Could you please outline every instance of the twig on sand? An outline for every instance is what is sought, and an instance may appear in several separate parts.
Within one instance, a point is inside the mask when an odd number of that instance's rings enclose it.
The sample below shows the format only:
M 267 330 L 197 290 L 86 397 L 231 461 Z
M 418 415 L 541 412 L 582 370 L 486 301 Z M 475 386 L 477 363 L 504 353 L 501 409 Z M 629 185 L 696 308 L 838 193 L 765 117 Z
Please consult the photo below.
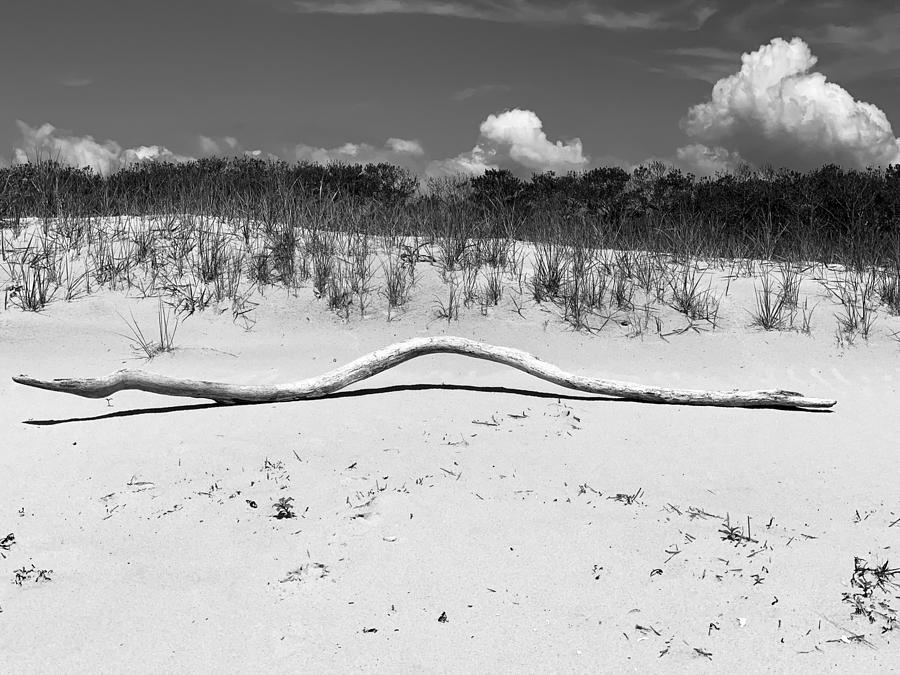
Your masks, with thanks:
M 623 503 L 627 505 L 631 505 L 638 502 L 638 501 L 644 494 L 642 488 L 638 488 L 637 491 L 631 494 L 621 493 L 608 497 L 609 499 Z
M 691 506 L 688 510 L 689 517 L 693 520 L 695 518 L 712 518 L 721 519 L 721 516 L 707 512 L 702 508 L 695 507 Z
M 496 419 L 493 414 L 490 421 L 482 420 L 472 420 L 472 424 L 496 427 L 501 425 Z

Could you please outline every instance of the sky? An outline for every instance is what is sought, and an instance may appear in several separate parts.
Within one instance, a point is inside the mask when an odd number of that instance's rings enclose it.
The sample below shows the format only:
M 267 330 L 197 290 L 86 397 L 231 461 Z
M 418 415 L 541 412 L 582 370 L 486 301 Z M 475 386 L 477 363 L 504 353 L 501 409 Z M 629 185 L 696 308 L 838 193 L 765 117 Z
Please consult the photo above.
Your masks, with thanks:
M 656 159 L 703 176 L 744 163 L 806 169 L 828 163 L 860 168 L 900 163 L 900 145 L 890 122 L 900 119 L 900 7 L 892 1 L 805 0 L 744 3 L 710 0 L 116 0 L 2 0 L 0 22 L 0 165 L 47 156 L 107 173 L 132 162 L 157 158 L 178 161 L 197 157 L 248 153 L 294 161 L 394 162 L 428 177 L 506 167 L 521 175 L 550 170 L 561 173 L 617 164 L 627 169 Z

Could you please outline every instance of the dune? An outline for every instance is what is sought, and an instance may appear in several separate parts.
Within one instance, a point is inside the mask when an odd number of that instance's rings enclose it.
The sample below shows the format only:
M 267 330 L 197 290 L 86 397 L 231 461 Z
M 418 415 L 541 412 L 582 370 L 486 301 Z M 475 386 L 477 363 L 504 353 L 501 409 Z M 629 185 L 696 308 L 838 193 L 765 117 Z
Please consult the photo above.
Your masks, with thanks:
M 834 320 L 841 307 L 815 280 L 838 271 L 821 266 L 803 276 L 800 296 L 816 307 L 807 330 L 767 331 L 752 325 L 759 279 L 710 266 L 703 277 L 720 304 L 716 322 L 691 321 L 673 309 L 623 313 L 591 330 L 574 330 L 555 305 L 517 294 L 510 279 L 497 306 L 460 308 L 454 317 L 440 311 L 448 287 L 435 266 L 420 262 L 421 274 L 404 309 L 391 311 L 381 299 L 364 314 L 332 312 L 310 287 L 266 290 L 249 327 L 212 308 L 181 319 L 170 351 L 143 359 L 126 323 L 156 331 L 159 303 L 107 288 L 30 313 L 11 306 L 0 312 L 0 390 L 3 448 L 0 458 L 0 527 L 0 548 L 0 669 L 4 672 L 76 671 L 451 672 L 885 672 L 900 656 L 893 634 L 900 505 L 896 500 L 896 453 L 900 318 L 881 310 L 868 339 L 837 340 Z M 454 336 L 527 352 L 571 374 L 669 388 L 707 390 L 787 390 L 838 402 L 829 410 L 658 405 L 574 391 L 489 360 L 439 353 L 409 360 L 322 398 L 235 405 L 130 390 L 91 400 L 16 384 L 12 376 L 89 378 L 130 367 L 163 376 L 266 386 L 315 377 L 388 345 L 416 338 Z

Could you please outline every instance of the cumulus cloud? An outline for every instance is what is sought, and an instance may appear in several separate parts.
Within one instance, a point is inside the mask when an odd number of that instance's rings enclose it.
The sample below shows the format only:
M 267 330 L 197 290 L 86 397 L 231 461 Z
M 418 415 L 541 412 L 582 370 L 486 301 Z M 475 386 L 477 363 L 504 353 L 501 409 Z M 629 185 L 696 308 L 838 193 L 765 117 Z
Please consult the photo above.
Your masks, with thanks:
M 355 15 L 400 14 L 418 14 L 504 22 L 578 24 L 618 31 L 639 30 L 694 30 L 702 26 L 716 11 L 714 3 L 709 0 L 674 0 L 664 3 L 653 0 L 583 0 L 552 3 L 532 0 L 294 0 L 293 5 L 298 12 Z
M 150 146 L 140 146 L 133 148 L 129 148 L 122 150 L 118 158 L 119 166 L 125 166 L 136 163 L 151 161 L 183 162 L 193 160 L 193 157 L 186 156 L 177 154 L 162 146 L 156 145 Z
M 831 162 L 846 166 L 862 168 L 900 162 L 900 145 L 884 112 L 871 103 L 855 100 L 851 94 L 813 69 L 817 60 L 803 40 L 795 37 L 790 42 L 778 37 L 753 52 L 744 54 L 740 71 L 718 81 L 713 88 L 710 100 L 690 108 L 682 123 L 685 132 L 700 143 L 729 149 L 756 165 L 769 164 L 805 169 Z M 681 149 L 688 155 L 698 150 Z
M 518 109 L 513 109 L 497 115 L 490 114 L 480 126 L 481 135 L 487 141 L 502 147 L 507 147 L 511 159 L 527 167 L 534 169 L 570 170 L 584 167 L 588 160 L 583 154 L 581 139 L 575 138 L 564 143 L 560 141 L 550 142 L 542 128 L 542 122 L 533 111 Z
M 453 158 L 432 162 L 426 172 L 433 176 L 457 173 L 477 173 L 496 168 L 524 168 L 536 171 L 555 171 L 561 173 L 587 168 L 589 159 L 583 154 L 582 141 L 578 137 L 565 142 L 550 141 L 543 129 L 543 123 L 535 113 L 529 110 L 514 109 L 498 114 L 491 114 L 481 123 L 479 140 L 474 148 Z
M 21 145 L 15 148 L 14 155 L 16 163 L 26 163 L 33 158 L 49 158 L 74 167 L 89 167 L 101 174 L 106 175 L 130 164 L 147 161 L 168 161 L 177 162 L 188 161 L 192 158 L 176 154 L 164 147 L 156 145 L 131 148 L 122 148 L 117 142 L 110 140 L 99 142 L 89 135 L 77 136 L 63 134 L 51 124 L 47 123 L 35 128 L 19 120 L 17 124 L 22 137 Z

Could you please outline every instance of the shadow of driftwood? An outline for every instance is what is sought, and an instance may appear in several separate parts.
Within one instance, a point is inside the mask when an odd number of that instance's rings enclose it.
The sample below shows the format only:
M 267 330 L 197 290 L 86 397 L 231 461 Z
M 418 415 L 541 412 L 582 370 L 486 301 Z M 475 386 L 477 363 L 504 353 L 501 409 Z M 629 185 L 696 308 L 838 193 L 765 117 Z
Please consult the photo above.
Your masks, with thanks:
M 319 397 L 297 401 L 256 403 L 252 402 L 243 402 L 228 404 L 214 402 L 150 408 L 141 408 L 111 412 L 95 416 L 60 419 L 37 419 L 25 420 L 25 424 L 43 426 L 76 422 L 93 421 L 143 415 L 152 415 L 218 408 L 229 408 L 262 405 L 283 405 L 307 402 L 388 394 L 401 392 L 431 390 L 462 391 L 481 393 L 496 393 L 516 395 L 542 399 L 551 399 L 619 402 L 623 399 L 598 396 L 558 393 L 503 387 L 451 384 L 421 383 L 419 384 L 395 385 L 382 387 L 364 388 L 337 392 Z
M 144 415 L 155 415 L 218 408 L 231 408 L 243 406 L 270 405 L 284 405 L 309 401 L 317 401 L 389 394 L 402 392 L 427 390 L 466 391 L 480 393 L 496 393 L 523 396 L 532 398 L 613 403 L 637 403 L 629 399 L 601 396 L 561 393 L 495 386 L 481 386 L 454 384 L 420 383 L 367 388 L 336 392 L 319 397 L 297 401 L 223 404 L 214 402 L 151 408 L 141 408 L 112 412 L 94 416 L 59 419 L 36 419 L 24 420 L 25 424 L 43 426 L 80 422 L 95 421 Z M 812 410 L 773 405 L 760 407 L 755 409 L 770 409 L 812 413 L 831 413 L 831 410 Z M 636 402 L 642 405 L 686 405 L 654 402 Z M 747 407 L 740 410 L 753 410 Z

